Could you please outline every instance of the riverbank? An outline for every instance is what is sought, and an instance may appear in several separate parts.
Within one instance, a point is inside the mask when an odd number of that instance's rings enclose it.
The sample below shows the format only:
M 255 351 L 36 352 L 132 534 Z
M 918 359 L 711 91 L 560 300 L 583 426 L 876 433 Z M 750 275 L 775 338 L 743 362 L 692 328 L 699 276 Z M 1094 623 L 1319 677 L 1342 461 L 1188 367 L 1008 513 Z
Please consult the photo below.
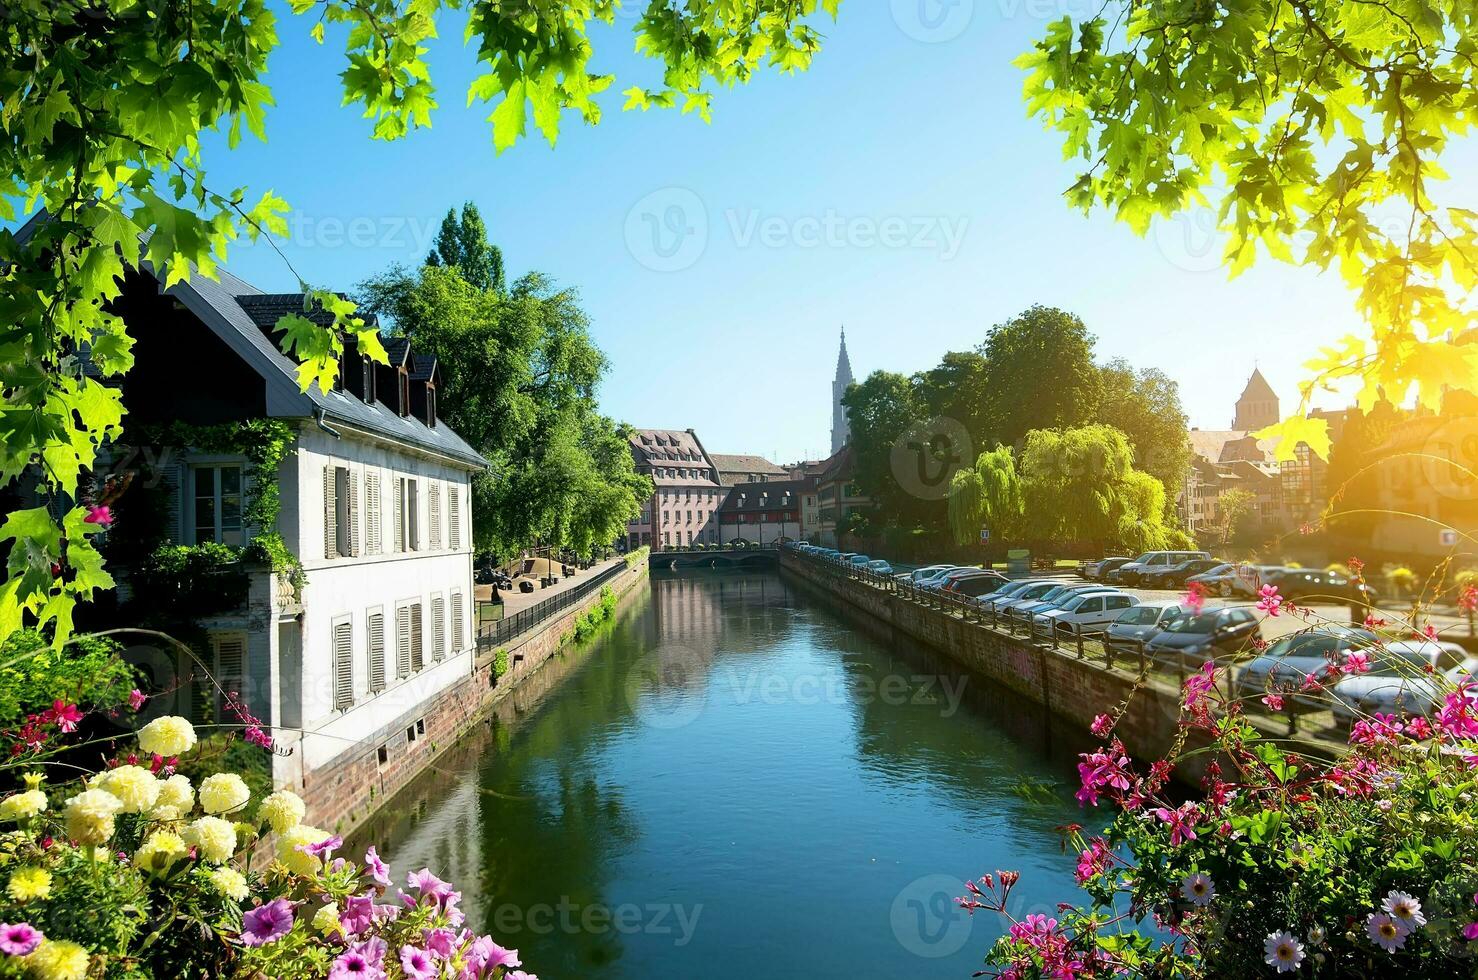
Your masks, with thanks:
M 361 826 L 405 787 L 431 767 L 502 702 L 517 703 L 519 691 L 540 689 L 542 668 L 575 635 L 577 623 L 602 604 L 602 592 L 597 590 L 495 647 L 479 650 L 470 673 L 415 713 L 389 719 L 383 727 L 328 766 L 307 774 L 296 790 L 308 806 L 308 822 L 342 836 Z M 638 561 L 603 583 L 616 595 L 617 614 L 648 582 L 646 561 Z
M 780 559 L 782 576 L 840 600 L 851 613 L 926 646 L 1087 730 L 1099 714 L 1112 714 L 1122 705 L 1127 705 L 1113 731 L 1135 757 L 1163 758 L 1183 735 L 1178 725 L 1182 692 L 1177 682 L 1134 664 L 1114 663 L 1097 644 L 1056 647 L 995 629 L 983 622 L 968 620 L 953 609 L 928 606 L 841 573 L 836 566 L 787 550 Z M 1194 741 L 1184 747 L 1175 775 L 1183 784 L 1197 785 L 1211 754 L 1194 752 Z M 1250 722 L 1269 738 L 1286 739 L 1287 728 L 1271 719 L 1249 714 Z M 1333 755 L 1341 750 L 1336 742 L 1304 736 L 1306 748 Z

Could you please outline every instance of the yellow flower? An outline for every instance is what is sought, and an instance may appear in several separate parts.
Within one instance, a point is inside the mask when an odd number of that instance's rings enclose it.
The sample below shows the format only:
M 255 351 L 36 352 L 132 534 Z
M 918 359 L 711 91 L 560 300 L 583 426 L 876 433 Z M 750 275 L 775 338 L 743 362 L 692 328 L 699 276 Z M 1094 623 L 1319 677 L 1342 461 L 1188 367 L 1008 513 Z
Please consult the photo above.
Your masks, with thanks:
M 223 896 L 238 902 L 245 900 L 248 896 L 249 891 L 245 877 L 239 872 L 229 867 L 217 867 L 208 872 L 206 876 L 209 883 L 213 889 Z
M 250 799 L 250 792 L 242 777 L 233 773 L 218 773 L 207 777 L 200 785 L 198 795 L 201 808 L 208 814 L 228 813 L 244 807 Z
M 18 902 L 25 902 L 35 899 L 45 899 L 50 896 L 52 879 L 50 873 L 41 868 L 31 867 L 23 867 L 14 872 L 7 886 L 7 892 L 11 898 Z
M 277 842 L 277 860 L 292 873 L 304 876 L 314 876 L 321 866 L 320 858 L 297 849 L 298 847 L 319 843 L 330 836 L 327 832 L 310 826 L 300 824 L 279 835 Z
M 176 808 L 180 814 L 186 814 L 193 808 L 195 800 L 195 794 L 188 777 L 181 774 L 175 774 L 161 782 L 159 796 L 157 801 L 158 805 L 168 805 Z
M 166 758 L 176 757 L 185 753 L 195 746 L 197 738 L 194 728 L 188 720 L 178 716 L 162 716 L 151 721 L 138 733 L 140 748 L 146 753 L 159 755 Z
M 218 817 L 208 816 L 197 819 L 185 828 L 183 836 L 186 842 L 196 847 L 201 857 L 211 863 L 222 863 L 229 860 L 235 853 L 237 841 L 235 827 L 229 822 Z
M 42 941 L 35 951 L 24 958 L 24 962 L 31 973 L 40 980 L 83 980 L 87 973 L 90 959 L 87 950 L 76 943 L 64 940 L 58 941 L 48 939 Z
M 155 805 L 148 815 L 151 821 L 161 823 L 175 822 L 181 820 L 182 816 L 177 807 L 165 804 Z
M 33 789 L 9 796 L 0 802 L 0 820 L 13 821 L 28 819 L 47 809 L 48 801 L 45 793 L 37 789 Z
M 25 773 L 22 777 L 24 782 L 28 790 L 37 790 L 46 781 L 44 773 L 40 771 L 32 771 Z
M 114 830 L 114 815 L 123 809 L 123 804 L 112 794 L 100 789 L 89 789 L 66 800 L 64 811 L 68 836 L 80 844 L 104 844 L 112 837 Z
M 160 793 L 159 781 L 151 771 L 135 765 L 124 765 L 100 773 L 92 782 L 95 787 L 113 795 L 121 802 L 124 812 L 142 813 L 154 807 Z
M 271 827 L 273 831 L 280 834 L 299 824 L 306 812 L 305 805 L 297 795 L 287 790 L 277 790 L 262 800 L 258 811 L 259 819 L 265 819 Z
M 135 866 L 143 870 L 155 873 L 164 873 L 177 861 L 186 857 L 188 853 L 186 845 L 180 836 L 170 831 L 154 831 L 145 841 L 135 854 L 134 861 Z
M 339 910 L 337 904 L 332 902 L 324 905 L 316 912 L 312 920 L 312 926 L 327 936 L 331 936 L 335 934 L 342 934 L 344 930 L 339 918 Z

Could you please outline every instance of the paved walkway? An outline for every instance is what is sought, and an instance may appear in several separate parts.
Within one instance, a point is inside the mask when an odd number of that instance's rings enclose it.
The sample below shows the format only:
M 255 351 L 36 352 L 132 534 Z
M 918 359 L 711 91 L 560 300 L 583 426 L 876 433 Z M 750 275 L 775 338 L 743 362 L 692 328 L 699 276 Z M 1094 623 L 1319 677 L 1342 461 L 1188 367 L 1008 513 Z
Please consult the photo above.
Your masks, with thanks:
M 518 591 L 516 582 L 513 591 L 505 590 L 501 592 L 503 603 L 504 616 L 510 616 L 524 609 L 532 606 L 546 599 L 552 598 L 569 589 L 577 587 L 613 565 L 624 564 L 624 558 L 619 557 L 592 565 L 590 569 L 578 571 L 571 577 L 561 577 L 559 583 L 552 587 L 539 589 L 527 594 Z M 479 603 L 491 600 L 492 587 L 487 585 L 480 585 L 475 588 Z

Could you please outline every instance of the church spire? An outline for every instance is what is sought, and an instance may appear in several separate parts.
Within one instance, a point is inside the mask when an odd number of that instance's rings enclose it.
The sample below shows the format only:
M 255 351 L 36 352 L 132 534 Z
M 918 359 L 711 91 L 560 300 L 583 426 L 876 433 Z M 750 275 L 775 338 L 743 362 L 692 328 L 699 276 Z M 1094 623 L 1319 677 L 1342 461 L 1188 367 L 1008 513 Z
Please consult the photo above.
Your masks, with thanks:
M 845 339 L 845 326 L 841 330 L 840 344 L 835 378 L 833 384 L 832 454 L 838 452 L 850 437 L 850 429 L 845 407 L 842 403 L 842 398 L 848 388 L 854 381 Z

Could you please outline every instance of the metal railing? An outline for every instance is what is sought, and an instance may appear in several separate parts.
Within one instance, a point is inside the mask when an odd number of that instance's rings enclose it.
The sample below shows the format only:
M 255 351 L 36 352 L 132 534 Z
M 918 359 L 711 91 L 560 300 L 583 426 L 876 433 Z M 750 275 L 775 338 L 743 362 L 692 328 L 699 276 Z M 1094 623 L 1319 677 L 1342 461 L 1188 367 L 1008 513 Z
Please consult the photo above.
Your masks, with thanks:
M 630 569 L 622 562 L 618 562 L 585 582 L 502 619 L 480 627 L 477 639 L 479 653 L 499 646 L 586 599 L 592 593 Z

